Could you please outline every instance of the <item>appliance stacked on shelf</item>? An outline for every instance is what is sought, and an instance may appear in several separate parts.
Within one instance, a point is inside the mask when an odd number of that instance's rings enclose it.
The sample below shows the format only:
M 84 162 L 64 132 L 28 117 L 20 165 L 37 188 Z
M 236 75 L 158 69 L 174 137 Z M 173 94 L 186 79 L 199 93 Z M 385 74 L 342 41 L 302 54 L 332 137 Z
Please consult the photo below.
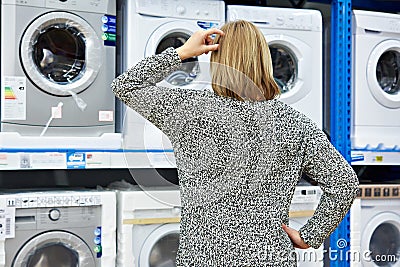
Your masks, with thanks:
M 352 145 L 354 149 L 368 150 L 395 151 L 400 152 L 400 46 L 400 15 L 385 13 L 358 10 L 354 10 L 352 30 L 353 38 L 353 89 L 352 122 Z M 380 163 L 379 159 L 376 163 Z
M 109 86 L 115 75 L 116 0 L 77 1 L 29 0 L 24 1 L 1 0 L 1 130 L 0 137 L 1 143 L 11 147 L 25 149 L 27 143 L 42 148 L 87 148 L 89 143 L 95 148 L 102 148 L 102 144 L 115 147 L 115 138 L 120 138 L 120 134 L 115 134 L 114 119 L 115 99 Z M 121 148 L 119 143 L 116 149 Z
M 123 267 L 132 266 L 139 267 L 162 266 L 175 266 L 175 259 L 179 243 L 180 219 L 181 210 L 179 190 L 170 188 L 150 188 L 144 191 L 136 187 L 117 191 L 118 213 L 118 223 L 117 221 L 118 237 L 117 266 Z M 297 229 L 304 225 L 313 213 L 318 204 L 322 192 L 320 188 L 313 186 L 298 186 L 295 191 L 293 200 L 290 210 L 290 226 Z M 313 267 L 323 266 L 323 246 L 318 249 L 296 250 L 296 254 L 298 258 L 298 266 Z
M 310 118 L 322 129 L 323 106 L 322 105 L 322 71 L 323 67 L 322 58 L 322 18 L 321 13 L 317 10 L 263 7 L 245 6 L 227 5 L 227 21 L 231 21 L 242 19 L 253 22 L 263 33 L 268 43 L 272 58 L 274 77 L 281 89 L 281 100 L 302 112 Z
M 106 190 L 33 191 L 20 193 L 4 192 L 0 194 L 0 232 L 3 251 L 0 251 L 0 266 L 35 266 L 39 264 L 47 266 L 71 265 L 76 266 L 135 266 L 139 267 L 162 266 L 175 266 L 175 260 L 179 242 L 181 204 L 180 206 L 180 193 L 178 187 L 154 187 L 143 190 L 137 186 L 123 184 L 123 187 Z M 317 186 L 298 186 L 295 191 L 293 201 L 290 210 L 290 220 L 289 225 L 294 228 L 300 228 L 313 213 L 320 199 L 321 191 Z M 322 260 L 323 252 L 322 247 L 317 250 L 312 249 L 297 251 L 299 266 L 322 266 Z
M 0 193 L 0 207 L 1 217 L 0 229 L 1 239 L 0 266 L 8 267 L 27 266 L 87 266 L 110 267 L 115 266 L 116 252 L 116 197 L 114 191 L 73 191 L 36 191 L 20 193 Z
M 223 26 L 225 19 L 225 3 L 221 0 L 211 0 L 189 1 L 180 0 L 172 1 L 144 1 L 126 1 L 122 11 L 121 52 L 125 55 L 122 59 L 122 72 L 131 67 L 146 56 L 157 54 L 169 47 L 179 47 L 197 30 Z M 127 108 L 123 128 L 123 149 L 152 149 L 173 150 L 169 139 L 157 128 L 131 109 Z M 208 73 L 210 55 L 202 55 L 183 62 L 182 68 L 174 72 L 158 84 L 167 87 L 183 87 L 204 89 L 210 80 Z
M 351 236 L 350 249 L 350 262 L 352 267 L 400 266 L 400 261 L 399 257 L 400 253 L 400 184 L 379 184 L 375 185 L 361 185 L 358 198 L 355 201 L 351 210 L 351 227 L 350 232 Z
M 400 165 L 400 30 L 400 15 L 360 10 L 353 10 L 352 17 L 353 21 L 352 26 L 353 56 L 351 134 L 353 165 Z M 361 182 L 376 183 L 360 185 L 359 197 L 354 203 L 350 215 L 350 260 L 351 266 L 375 267 L 380 266 L 400 266 L 399 256 L 400 252 L 400 185 L 396 184 L 396 171 L 392 168 L 393 173 L 376 174 L 372 172 L 371 181 L 363 181 L 365 175 L 367 168 L 372 168 L 378 172 L 382 170 L 376 166 L 363 166 L 360 170 L 364 174 L 360 176 Z M 393 184 L 384 184 L 389 182 Z

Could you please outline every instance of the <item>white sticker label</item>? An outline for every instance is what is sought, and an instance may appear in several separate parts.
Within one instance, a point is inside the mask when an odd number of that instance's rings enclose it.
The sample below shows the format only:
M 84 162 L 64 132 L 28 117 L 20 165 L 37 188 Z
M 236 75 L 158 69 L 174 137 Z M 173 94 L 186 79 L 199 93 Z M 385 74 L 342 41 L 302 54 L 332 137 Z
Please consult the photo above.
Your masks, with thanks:
M 108 153 L 97 152 L 95 153 L 86 153 L 86 168 L 98 168 L 100 167 L 105 168 L 110 168 L 111 164 L 110 154 Z
M 40 169 L 57 169 L 61 168 L 62 169 L 66 167 L 66 158 L 65 153 L 51 152 L 47 152 L 49 153 L 43 153 L 21 154 L 21 159 L 20 163 L 21 167 L 27 168 Z
M 6 199 L 4 198 L 1 200 L 0 217 L 1 224 L 0 229 L 0 239 L 9 238 L 14 238 L 15 236 L 15 199 Z
M 0 210 L 0 240 L 5 240 L 6 234 L 6 229 L 5 222 L 6 224 L 5 215 L 5 210 L 1 209 Z
M 26 120 L 26 77 L 5 76 L 2 82 L 2 91 L 1 116 L 2 120 Z
M 113 115 L 113 111 L 99 111 L 99 121 L 103 121 L 112 122 L 114 120 Z
M 51 107 L 52 118 L 54 119 L 58 119 L 62 118 L 62 108 L 61 106 L 57 106 L 55 107 Z

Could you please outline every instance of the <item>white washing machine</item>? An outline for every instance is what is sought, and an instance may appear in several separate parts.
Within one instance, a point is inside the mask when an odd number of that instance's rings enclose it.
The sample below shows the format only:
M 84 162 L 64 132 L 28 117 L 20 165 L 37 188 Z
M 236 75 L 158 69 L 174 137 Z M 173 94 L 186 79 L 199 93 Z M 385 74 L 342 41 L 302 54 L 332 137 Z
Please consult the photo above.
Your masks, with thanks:
M 114 119 L 115 99 L 110 88 L 110 84 L 115 76 L 116 0 L 77 1 L 73 0 L 1 0 L 1 132 L 16 132 L 25 136 L 100 136 L 104 133 L 114 133 Z
M 126 2 L 122 9 L 123 25 L 121 40 L 123 59 L 123 70 L 128 69 L 145 57 L 160 53 L 168 47 L 179 47 L 197 30 L 221 26 L 225 21 L 225 5 L 223 1 L 215 0 L 184 0 L 166 1 L 162 0 L 146 1 L 136 0 Z M 157 128 L 132 110 L 127 109 L 123 127 L 124 139 L 124 147 L 130 149 L 158 149 L 171 150 L 172 146 L 168 138 Z M 169 87 L 185 87 L 195 89 L 210 89 L 209 60 L 210 54 L 184 60 L 181 68 L 170 75 L 158 85 Z
M 67 191 L 49 192 L 31 192 L 0 195 L 1 211 L 6 219 L 0 232 L 6 238 L 0 241 L 2 243 L 0 254 L 0 266 L 11 267 L 64 266 L 115 267 L 116 253 L 116 196 L 114 191 Z
M 171 190 L 165 189 L 152 189 L 144 191 L 138 189 L 136 190 L 117 191 L 117 198 L 118 207 L 117 234 L 118 238 L 117 245 L 117 266 L 122 267 L 172 267 L 176 266 L 175 260 L 179 244 L 180 222 L 180 195 L 179 190 L 175 189 Z
M 400 267 L 400 185 L 383 185 L 360 185 L 359 197 L 354 203 L 350 213 L 351 229 L 351 251 L 352 257 L 350 260 L 352 267 L 377 267 L 381 266 L 390 267 Z
M 297 186 L 295 190 L 290 208 L 289 215 L 289 226 L 294 229 L 299 230 L 307 221 L 313 214 L 318 204 L 322 194 L 322 190 L 316 186 Z M 324 255 L 323 246 L 322 244 L 321 247 L 317 249 L 310 248 L 308 249 L 295 249 L 297 260 L 297 267 L 323 267 L 323 259 Z
M 352 146 L 355 148 L 372 148 L 399 149 L 400 143 L 400 46 L 400 15 L 358 10 L 353 10 L 353 101 L 352 110 L 353 114 L 352 133 Z
M 322 57 L 322 18 L 321 13 L 317 10 L 281 8 L 229 5 L 227 7 L 227 20 L 232 21 L 241 19 L 250 21 L 256 25 L 263 33 L 269 45 L 273 63 L 274 77 L 281 89 L 281 93 L 280 99 L 303 113 L 313 120 L 322 129 L 323 108 L 322 87 L 322 72 L 323 68 Z

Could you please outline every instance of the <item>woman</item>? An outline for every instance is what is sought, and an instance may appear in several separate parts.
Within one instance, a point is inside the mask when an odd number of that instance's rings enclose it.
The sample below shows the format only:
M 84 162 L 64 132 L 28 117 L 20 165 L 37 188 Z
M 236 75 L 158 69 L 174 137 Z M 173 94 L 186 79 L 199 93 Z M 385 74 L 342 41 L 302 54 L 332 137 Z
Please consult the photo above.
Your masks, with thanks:
M 170 139 L 174 147 L 180 185 L 182 204 L 181 237 L 176 266 L 275 266 L 296 266 L 296 260 L 293 256 L 293 248 L 319 247 L 327 236 L 333 231 L 348 211 L 356 195 L 358 180 L 353 170 L 329 142 L 323 132 L 307 117 L 276 99 L 280 91 L 273 78 L 271 58 L 264 36 L 253 24 L 245 21 L 236 21 L 225 24 L 221 29 L 211 29 L 194 33 L 186 43 L 177 49 L 169 48 L 160 54 L 148 57 L 113 81 L 112 87 L 115 94 L 128 105 L 162 130 Z M 156 87 L 156 83 L 181 66 L 181 60 L 211 52 L 212 92 L 205 91 Z M 288 227 L 288 211 L 295 187 L 303 172 L 318 182 L 324 193 L 312 218 L 298 231 Z M 214 42 L 211 35 L 216 35 Z

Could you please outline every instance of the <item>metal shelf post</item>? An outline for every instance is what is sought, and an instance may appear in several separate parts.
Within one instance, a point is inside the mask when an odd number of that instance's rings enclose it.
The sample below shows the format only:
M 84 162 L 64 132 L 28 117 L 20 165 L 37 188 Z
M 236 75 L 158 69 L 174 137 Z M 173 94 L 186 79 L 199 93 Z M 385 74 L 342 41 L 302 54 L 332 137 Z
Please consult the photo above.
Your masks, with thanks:
M 351 87 L 352 53 L 352 38 L 351 27 L 352 11 L 351 0 L 332 0 L 331 5 L 331 87 L 331 142 L 345 158 L 349 163 L 351 160 L 350 128 L 351 120 Z M 350 217 L 348 213 L 336 230 L 332 234 L 330 238 L 330 250 L 328 253 L 331 267 L 350 267 L 350 261 L 346 257 L 350 248 Z

